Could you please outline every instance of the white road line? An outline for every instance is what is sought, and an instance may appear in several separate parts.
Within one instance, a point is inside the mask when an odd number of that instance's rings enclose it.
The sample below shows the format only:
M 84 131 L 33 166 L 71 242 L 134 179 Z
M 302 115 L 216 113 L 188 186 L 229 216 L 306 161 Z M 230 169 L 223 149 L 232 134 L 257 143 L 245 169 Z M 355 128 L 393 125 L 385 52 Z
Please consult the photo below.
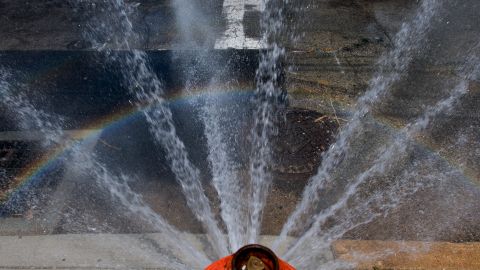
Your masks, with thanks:
M 262 48 L 260 39 L 246 38 L 244 30 L 243 20 L 245 13 L 246 7 L 259 11 L 263 11 L 264 7 L 263 0 L 225 0 L 223 4 L 223 10 L 222 12 L 225 16 L 227 20 L 227 27 L 223 36 L 216 41 L 215 45 L 215 49 L 225 49 L 229 48 L 238 49 L 258 49 Z
M 244 0 L 245 3 L 245 7 L 250 7 L 255 10 L 262 12 L 265 8 L 265 4 L 263 0 Z

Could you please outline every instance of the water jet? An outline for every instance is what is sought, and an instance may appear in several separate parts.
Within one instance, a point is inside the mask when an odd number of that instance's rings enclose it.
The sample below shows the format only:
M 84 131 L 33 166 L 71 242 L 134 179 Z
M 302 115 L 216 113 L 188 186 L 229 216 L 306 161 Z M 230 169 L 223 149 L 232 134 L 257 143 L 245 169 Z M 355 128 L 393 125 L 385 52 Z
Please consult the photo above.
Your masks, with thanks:
M 479 139 L 479 31 L 476 20 L 480 5 L 473 0 L 456 3 L 445 1 L 348 1 L 214 0 L 204 3 L 179 0 L 135 3 L 127 0 L 28 3 L 6 0 L 0 4 L 6 15 L 0 17 L 2 39 L 0 48 L 0 267 L 14 268 L 50 267 L 200 269 L 230 254 L 239 254 L 236 268 L 275 268 L 276 258 L 283 258 L 296 269 L 385 269 L 407 267 L 477 269 L 476 256 L 480 239 Z M 53 16 L 38 15 L 47 8 Z

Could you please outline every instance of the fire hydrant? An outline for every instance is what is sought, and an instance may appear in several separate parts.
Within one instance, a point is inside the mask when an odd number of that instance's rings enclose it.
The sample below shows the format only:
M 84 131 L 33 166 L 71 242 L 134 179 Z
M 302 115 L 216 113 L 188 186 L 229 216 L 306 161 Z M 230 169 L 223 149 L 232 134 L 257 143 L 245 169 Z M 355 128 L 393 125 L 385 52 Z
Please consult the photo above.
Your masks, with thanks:
M 206 267 L 205 270 L 294 270 L 296 269 L 286 262 L 280 259 L 268 248 L 261 245 L 253 244 L 243 247 L 233 254 L 219 260 Z

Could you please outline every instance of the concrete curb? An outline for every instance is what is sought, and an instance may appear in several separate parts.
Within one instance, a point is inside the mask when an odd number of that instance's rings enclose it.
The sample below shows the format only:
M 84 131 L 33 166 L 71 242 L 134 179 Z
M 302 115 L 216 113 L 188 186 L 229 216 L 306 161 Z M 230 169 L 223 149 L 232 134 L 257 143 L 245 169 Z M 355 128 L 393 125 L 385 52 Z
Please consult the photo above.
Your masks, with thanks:
M 333 252 L 336 259 L 352 263 L 356 265 L 356 269 L 361 270 L 365 269 L 414 270 L 422 269 L 449 270 L 459 269 L 468 270 L 476 270 L 480 269 L 480 242 L 464 243 L 434 242 L 403 241 L 347 240 L 341 240 L 334 243 L 332 247 Z
M 160 255 L 168 253 L 168 249 L 164 243 L 165 236 L 160 233 L 152 233 L 150 234 L 75 234 L 28 236 L 0 236 L 0 269 L 165 269 L 165 258 Z M 197 235 L 185 233 L 184 237 L 195 249 L 204 250 L 207 245 L 205 235 Z M 262 236 L 261 244 L 270 245 L 276 236 Z

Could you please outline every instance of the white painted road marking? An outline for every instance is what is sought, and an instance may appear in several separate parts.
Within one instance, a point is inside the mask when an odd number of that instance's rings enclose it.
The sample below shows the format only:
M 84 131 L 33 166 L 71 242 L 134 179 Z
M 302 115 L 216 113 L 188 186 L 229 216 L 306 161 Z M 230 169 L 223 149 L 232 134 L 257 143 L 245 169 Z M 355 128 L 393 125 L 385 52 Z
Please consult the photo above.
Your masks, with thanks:
M 262 48 L 260 39 L 250 38 L 245 36 L 243 21 L 246 7 L 248 7 L 262 12 L 264 8 L 263 0 L 224 0 L 222 13 L 224 14 L 227 20 L 227 27 L 223 36 L 216 41 L 215 45 L 215 49 L 226 49 L 230 48 L 237 49 L 258 49 Z

